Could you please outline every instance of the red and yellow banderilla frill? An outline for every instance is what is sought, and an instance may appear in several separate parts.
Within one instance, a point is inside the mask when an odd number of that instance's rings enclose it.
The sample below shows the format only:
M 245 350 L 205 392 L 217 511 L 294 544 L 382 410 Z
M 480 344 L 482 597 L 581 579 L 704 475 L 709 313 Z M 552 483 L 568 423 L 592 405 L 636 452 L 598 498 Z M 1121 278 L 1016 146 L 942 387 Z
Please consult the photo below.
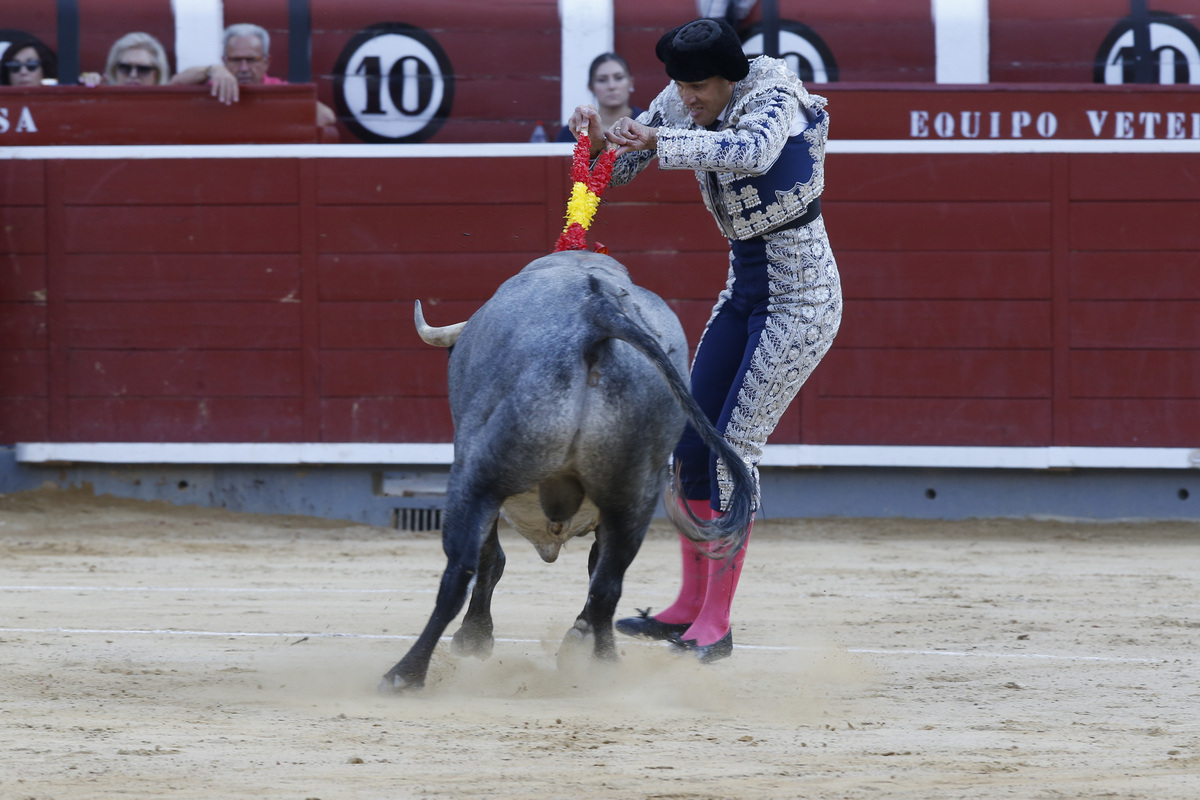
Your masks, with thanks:
M 574 149 L 571 173 L 573 185 L 567 209 L 566 224 L 557 241 L 554 252 L 569 250 L 582 250 L 586 248 L 586 234 L 595 216 L 603 192 L 611 180 L 613 166 L 616 156 L 616 149 L 605 149 L 597 159 L 593 168 L 589 172 L 590 140 L 586 132 L 581 132 Z

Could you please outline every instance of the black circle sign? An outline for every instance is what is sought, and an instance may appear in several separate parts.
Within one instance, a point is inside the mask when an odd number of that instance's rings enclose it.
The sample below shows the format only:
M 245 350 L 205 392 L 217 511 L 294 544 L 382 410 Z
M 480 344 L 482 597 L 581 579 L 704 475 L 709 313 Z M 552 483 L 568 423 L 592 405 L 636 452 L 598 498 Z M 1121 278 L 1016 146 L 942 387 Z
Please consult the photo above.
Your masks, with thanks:
M 1200 84 L 1200 32 L 1184 18 L 1162 12 L 1151 11 L 1143 22 L 1145 29 L 1146 70 L 1151 83 L 1164 84 Z M 1137 67 L 1139 59 L 1136 24 L 1132 18 L 1126 18 L 1113 28 L 1099 48 L 1094 64 L 1094 82 L 1104 84 L 1132 84 L 1137 82 Z
M 780 20 L 778 33 L 779 55 L 804 83 L 825 83 L 838 81 L 838 67 L 832 53 L 822 38 L 806 25 L 790 20 Z M 742 43 L 744 52 L 751 58 L 764 54 L 764 23 L 756 23 L 745 33 Z
M 437 41 L 423 30 L 403 23 L 378 23 L 358 32 L 343 49 L 334 67 L 334 97 L 339 119 L 363 141 L 385 143 L 413 143 L 425 141 L 434 135 L 449 116 L 453 104 L 454 76 L 449 60 Z

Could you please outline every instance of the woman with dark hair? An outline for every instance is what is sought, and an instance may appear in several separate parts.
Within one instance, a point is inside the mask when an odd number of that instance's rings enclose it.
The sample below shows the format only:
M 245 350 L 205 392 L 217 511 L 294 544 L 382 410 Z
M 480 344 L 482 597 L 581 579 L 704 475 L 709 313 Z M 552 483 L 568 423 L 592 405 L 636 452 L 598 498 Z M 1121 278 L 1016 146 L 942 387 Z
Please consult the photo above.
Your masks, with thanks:
M 39 40 L 32 38 L 16 40 L 8 47 L 0 61 L 0 85 L 23 86 L 38 86 L 57 83 L 57 58 L 53 51 Z
M 596 104 L 606 129 L 622 117 L 637 117 L 643 110 L 630 105 L 629 99 L 633 89 L 632 77 L 625 59 L 612 51 L 598 56 L 591 62 L 587 87 L 593 94 L 596 100 Z M 563 126 L 556 138 L 555 142 L 574 142 L 575 138 L 569 127 Z

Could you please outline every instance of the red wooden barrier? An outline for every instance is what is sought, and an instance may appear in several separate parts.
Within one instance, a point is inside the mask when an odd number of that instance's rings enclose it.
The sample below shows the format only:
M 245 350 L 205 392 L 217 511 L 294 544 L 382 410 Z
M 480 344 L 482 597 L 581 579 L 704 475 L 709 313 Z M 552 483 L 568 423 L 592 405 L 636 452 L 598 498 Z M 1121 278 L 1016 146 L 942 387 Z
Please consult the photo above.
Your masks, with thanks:
M 337 141 L 336 130 L 323 131 L 316 126 L 316 92 L 312 85 L 261 86 L 242 87 L 239 102 L 226 107 L 211 96 L 207 88 L 174 86 L 90 88 L 75 86 L 25 88 L 5 87 L 0 91 L 0 146 L 71 145 L 145 145 L 248 142 L 274 144 Z
M 12 149 L 0 166 L 0 441 L 448 442 L 451 428 L 445 395 L 445 355 L 422 345 L 411 328 L 412 300 L 421 299 L 435 325 L 465 319 L 507 276 L 553 247 L 569 191 L 566 156 L 437 158 L 437 150 L 380 149 L 381 158 L 349 158 L 333 145 L 282 157 L 227 157 L 221 148 L 162 158 L 22 158 Z M 1200 440 L 1200 302 L 1195 215 L 1200 183 L 1191 175 L 1196 149 L 1168 152 L 1170 140 L 1135 142 L 1142 152 L 1103 152 L 1113 139 L 1084 133 L 1040 139 L 1049 152 L 964 152 L 935 136 L 846 148 L 830 145 L 824 213 L 845 283 L 846 314 L 836 345 L 779 427 L 774 443 L 1073 446 L 1190 446 Z M 669 298 L 694 343 L 725 276 L 724 242 L 701 206 L 692 173 L 650 170 L 630 186 L 611 189 L 589 238 L 607 244 L 643 284 Z M 953 113 L 995 106 L 997 92 L 866 89 L 829 91 L 835 139 L 867 139 L 869 117 L 889 134 L 923 108 Z M 1046 109 L 1066 120 L 1078 111 L 1200 114 L 1196 93 L 1162 90 L 1159 106 L 1133 106 L 1145 97 L 1097 90 L 1090 95 L 1003 92 L 1006 112 Z

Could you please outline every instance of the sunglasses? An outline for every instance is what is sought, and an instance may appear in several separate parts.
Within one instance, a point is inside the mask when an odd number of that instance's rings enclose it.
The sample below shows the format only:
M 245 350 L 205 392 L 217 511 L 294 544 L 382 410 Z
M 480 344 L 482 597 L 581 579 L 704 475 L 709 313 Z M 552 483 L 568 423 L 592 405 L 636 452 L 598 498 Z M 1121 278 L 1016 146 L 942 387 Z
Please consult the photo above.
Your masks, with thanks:
M 31 73 L 39 69 L 42 65 L 41 59 L 32 59 L 24 62 L 18 61 L 13 61 L 5 62 L 5 66 L 9 73 L 16 74 L 23 70 L 23 69 Z
M 120 62 L 116 66 L 119 73 L 123 76 L 128 77 L 135 74 L 139 77 L 148 77 L 158 69 L 152 65 L 143 65 Z

